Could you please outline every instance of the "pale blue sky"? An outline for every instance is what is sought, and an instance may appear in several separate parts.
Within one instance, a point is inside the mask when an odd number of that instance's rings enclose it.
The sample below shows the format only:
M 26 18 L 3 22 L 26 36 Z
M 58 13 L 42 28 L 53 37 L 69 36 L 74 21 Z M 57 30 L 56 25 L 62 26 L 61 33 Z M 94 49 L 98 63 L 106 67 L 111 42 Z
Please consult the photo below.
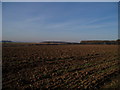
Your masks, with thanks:
M 97 2 L 84 2 L 86 3 L 81 2 L 77 3 L 69 2 L 65 3 L 65 2 L 61 3 L 49 2 L 45 3 L 41 2 L 33 3 L 26 2 L 28 3 L 23 2 L 13 3 L 4 2 L 3 4 L 2 2 L 3 26 L 3 39 L 5 40 L 24 41 L 34 41 L 36 42 L 48 40 L 52 40 L 71 41 L 75 41 L 79 42 L 81 40 L 116 40 L 118 37 L 118 7 L 116 2 Z

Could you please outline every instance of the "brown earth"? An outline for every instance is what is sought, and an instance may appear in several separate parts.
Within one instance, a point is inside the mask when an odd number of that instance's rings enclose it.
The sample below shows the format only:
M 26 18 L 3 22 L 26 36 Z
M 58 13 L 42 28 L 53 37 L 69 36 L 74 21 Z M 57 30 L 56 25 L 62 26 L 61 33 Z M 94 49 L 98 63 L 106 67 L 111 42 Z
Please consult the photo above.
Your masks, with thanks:
M 21 89 L 19 90 L 28 89 L 46 89 L 44 88 L 54 89 L 61 88 L 66 89 L 70 88 L 91 89 L 99 89 L 104 86 L 107 85 L 111 78 L 118 76 L 119 72 L 119 65 L 118 50 L 118 46 L 116 45 L 43 45 L 23 44 L 6 44 L 8 45 L 3 45 L 2 57 L 3 61 L 2 60 L 3 66 L 3 70 L 2 74 L 3 78 L 3 90 L 12 89 Z

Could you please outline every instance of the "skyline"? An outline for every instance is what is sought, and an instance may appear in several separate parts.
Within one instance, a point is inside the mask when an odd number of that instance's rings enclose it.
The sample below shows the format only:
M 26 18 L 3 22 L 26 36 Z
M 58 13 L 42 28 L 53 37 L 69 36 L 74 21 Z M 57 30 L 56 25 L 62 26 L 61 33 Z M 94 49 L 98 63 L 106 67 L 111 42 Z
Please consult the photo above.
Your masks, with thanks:
M 103 2 L 99 3 L 95 2 L 78 2 L 80 3 L 66 2 L 61 3 L 55 2 L 47 2 L 45 3 L 41 2 L 37 3 L 29 2 L 16 2 L 12 3 L 4 2 L 2 4 L 3 25 L 3 39 L 7 40 L 20 41 L 26 41 L 35 42 L 46 41 L 50 40 L 51 41 L 74 41 L 78 42 L 82 40 L 114 40 L 118 39 L 118 9 L 117 2 Z

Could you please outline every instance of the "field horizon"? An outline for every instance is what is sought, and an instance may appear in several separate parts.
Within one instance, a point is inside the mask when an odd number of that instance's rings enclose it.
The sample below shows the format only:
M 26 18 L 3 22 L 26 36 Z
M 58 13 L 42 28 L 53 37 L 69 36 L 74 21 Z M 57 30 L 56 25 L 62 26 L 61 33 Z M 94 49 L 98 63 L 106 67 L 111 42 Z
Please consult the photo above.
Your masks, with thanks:
M 2 66 L 2 90 L 24 90 L 28 89 L 32 90 L 57 89 L 57 90 L 62 89 L 73 89 L 88 90 L 119 89 L 119 85 L 120 69 L 119 64 L 120 66 L 120 57 L 119 53 L 120 45 L 120 39 L 118 30 L 119 28 L 118 22 L 119 6 L 120 2 L 60 2 L 4 2 L 0 3 L 2 22 L 2 35 L 0 43 L 1 44 Z

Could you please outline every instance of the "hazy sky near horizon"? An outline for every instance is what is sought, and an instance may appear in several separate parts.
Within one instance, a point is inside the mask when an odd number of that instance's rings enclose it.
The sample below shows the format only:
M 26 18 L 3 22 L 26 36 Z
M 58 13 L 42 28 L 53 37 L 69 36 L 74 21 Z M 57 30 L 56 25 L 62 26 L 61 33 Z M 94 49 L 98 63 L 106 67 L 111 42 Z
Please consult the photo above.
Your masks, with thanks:
M 81 40 L 116 40 L 118 37 L 118 9 L 117 2 L 67 2 L 30 2 L 3 2 L 2 5 L 2 25 L 3 23 L 2 31 L 3 39 L 5 40 L 24 41 L 34 41 L 36 42 L 48 40 L 72 41 L 76 41 L 78 42 Z

